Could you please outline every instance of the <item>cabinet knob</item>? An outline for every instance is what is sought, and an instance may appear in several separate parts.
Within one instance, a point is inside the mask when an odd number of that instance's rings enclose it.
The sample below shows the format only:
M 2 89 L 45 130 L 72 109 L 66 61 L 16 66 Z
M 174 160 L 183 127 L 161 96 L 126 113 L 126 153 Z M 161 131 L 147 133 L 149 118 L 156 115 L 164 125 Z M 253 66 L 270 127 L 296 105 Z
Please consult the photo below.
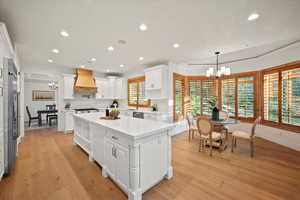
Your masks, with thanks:
M 117 140 L 118 140 L 118 137 L 114 136 L 112 136 L 112 139 Z

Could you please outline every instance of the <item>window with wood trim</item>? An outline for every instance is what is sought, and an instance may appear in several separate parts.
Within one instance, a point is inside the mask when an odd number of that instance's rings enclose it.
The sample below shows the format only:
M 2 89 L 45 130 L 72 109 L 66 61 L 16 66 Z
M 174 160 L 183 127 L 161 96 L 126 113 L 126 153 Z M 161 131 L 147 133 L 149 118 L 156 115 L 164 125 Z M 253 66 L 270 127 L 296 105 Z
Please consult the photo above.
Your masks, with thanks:
M 190 104 L 190 111 L 191 111 L 193 115 L 200 114 L 202 113 L 202 108 L 201 110 L 202 105 L 201 90 L 201 80 L 189 80 L 189 86 Z
M 145 77 L 138 77 L 136 78 L 128 79 L 128 105 L 130 106 L 145 107 L 149 107 L 150 105 L 150 100 L 146 98 L 145 89 Z
M 178 74 L 174 74 L 173 77 L 173 85 L 174 93 L 173 91 L 174 99 L 174 121 L 184 119 L 184 111 L 185 113 L 184 107 L 185 89 L 185 77 Z
M 217 101 L 217 90 L 218 92 L 217 81 L 214 79 L 205 79 L 203 80 L 199 79 L 192 79 L 188 81 L 189 86 L 189 90 L 190 104 L 189 106 L 192 113 L 194 115 L 198 114 L 203 115 L 211 115 L 211 106 L 209 102 L 210 101 Z
M 265 74 L 263 77 L 263 83 L 264 89 L 263 93 L 264 97 L 263 101 L 264 107 L 264 119 L 270 121 L 278 122 L 279 120 L 279 73 L 277 72 L 275 73 Z
M 253 118 L 254 116 L 254 103 L 255 99 L 254 92 L 254 77 L 252 76 L 248 77 L 237 78 L 237 103 L 238 117 L 249 118 Z
M 236 83 L 236 79 L 232 78 L 228 79 L 225 79 L 221 81 L 221 92 L 222 100 L 221 104 L 222 106 L 222 110 L 228 112 L 229 116 L 235 116 L 236 114 L 235 103 L 236 105 L 235 95 Z
M 264 105 L 263 103 L 264 120 L 274 122 L 278 125 L 283 127 L 290 126 L 300 126 L 300 67 L 298 63 L 298 66 L 293 67 L 285 67 L 277 68 L 273 70 L 264 72 L 263 76 L 264 78 L 263 82 L 264 86 Z

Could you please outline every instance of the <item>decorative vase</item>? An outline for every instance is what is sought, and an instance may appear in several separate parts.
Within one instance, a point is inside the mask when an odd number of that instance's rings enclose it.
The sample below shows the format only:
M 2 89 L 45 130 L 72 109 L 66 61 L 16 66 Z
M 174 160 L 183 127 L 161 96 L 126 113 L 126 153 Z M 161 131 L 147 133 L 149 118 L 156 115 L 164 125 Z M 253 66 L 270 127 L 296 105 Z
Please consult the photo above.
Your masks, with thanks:
M 212 111 L 212 120 L 217 120 L 215 121 L 219 120 L 219 111 L 217 107 L 214 107 Z
M 119 112 L 110 112 L 110 116 L 114 119 L 117 119 L 119 114 Z

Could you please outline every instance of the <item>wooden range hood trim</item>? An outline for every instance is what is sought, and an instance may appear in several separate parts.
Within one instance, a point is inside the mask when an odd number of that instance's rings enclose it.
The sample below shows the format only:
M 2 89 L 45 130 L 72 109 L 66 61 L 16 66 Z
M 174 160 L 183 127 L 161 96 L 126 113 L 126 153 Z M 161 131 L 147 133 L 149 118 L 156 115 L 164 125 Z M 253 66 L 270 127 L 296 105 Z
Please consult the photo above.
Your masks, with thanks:
M 90 70 L 80 69 L 76 69 L 76 78 L 74 88 L 75 92 L 81 92 L 81 93 L 85 92 L 92 93 L 96 93 L 97 91 L 96 83 L 94 78 L 93 77 L 93 72 Z

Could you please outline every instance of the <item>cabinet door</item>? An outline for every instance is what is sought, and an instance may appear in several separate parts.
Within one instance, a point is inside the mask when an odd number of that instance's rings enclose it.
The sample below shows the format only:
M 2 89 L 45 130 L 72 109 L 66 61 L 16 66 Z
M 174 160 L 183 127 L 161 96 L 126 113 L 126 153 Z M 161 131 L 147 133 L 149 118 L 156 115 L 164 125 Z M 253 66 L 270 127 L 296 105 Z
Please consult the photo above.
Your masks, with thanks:
M 115 150 L 114 143 L 111 141 L 107 139 L 105 139 L 105 161 L 106 169 L 109 174 L 112 178 L 115 178 L 115 161 Z
M 74 112 L 66 112 L 65 115 L 65 131 L 72 131 L 74 128 L 73 113 Z
M 161 89 L 162 85 L 162 71 L 161 69 L 157 69 L 155 70 L 148 71 L 145 73 L 146 79 L 146 89 Z
M 96 97 L 98 99 L 103 98 L 107 98 L 108 96 L 107 91 L 108 93 L 108 81 L 103 79 L 104 80 L 98 79 L 96 79 L 97 92 Z
M 91 141 L 92 143 L 92 150 L 94 159 L 101 165 L 103 165 L 104 161 L 104 139 L 106 131 L 106 129 L 105 127 L 96 125 L 91 123 L 90 126 L 90 131 L 92 139 Z
M 115 144 L 116 149 L 116 175 L 117 181 L 124 189 L 128 189 L 129 185 L 129 150 L 121 145 Z
M 112 99 L 115 98 L 115 92 L 116 88 L 115 85 L 116 87 L 115 82 L 117 80 L 113 79 L 108 79 L 108 88 L 107 86 L 108 90 L 108 98 Z
M 64 77 L 64 99 L 73 99 L 74 83 L 74 77 L 70 76 L 66 76 L 68 77 Z
M 123 79 L 117 79 L 115 83 L 115 98 L 118 99 L 122 99 L 123 97 Z

